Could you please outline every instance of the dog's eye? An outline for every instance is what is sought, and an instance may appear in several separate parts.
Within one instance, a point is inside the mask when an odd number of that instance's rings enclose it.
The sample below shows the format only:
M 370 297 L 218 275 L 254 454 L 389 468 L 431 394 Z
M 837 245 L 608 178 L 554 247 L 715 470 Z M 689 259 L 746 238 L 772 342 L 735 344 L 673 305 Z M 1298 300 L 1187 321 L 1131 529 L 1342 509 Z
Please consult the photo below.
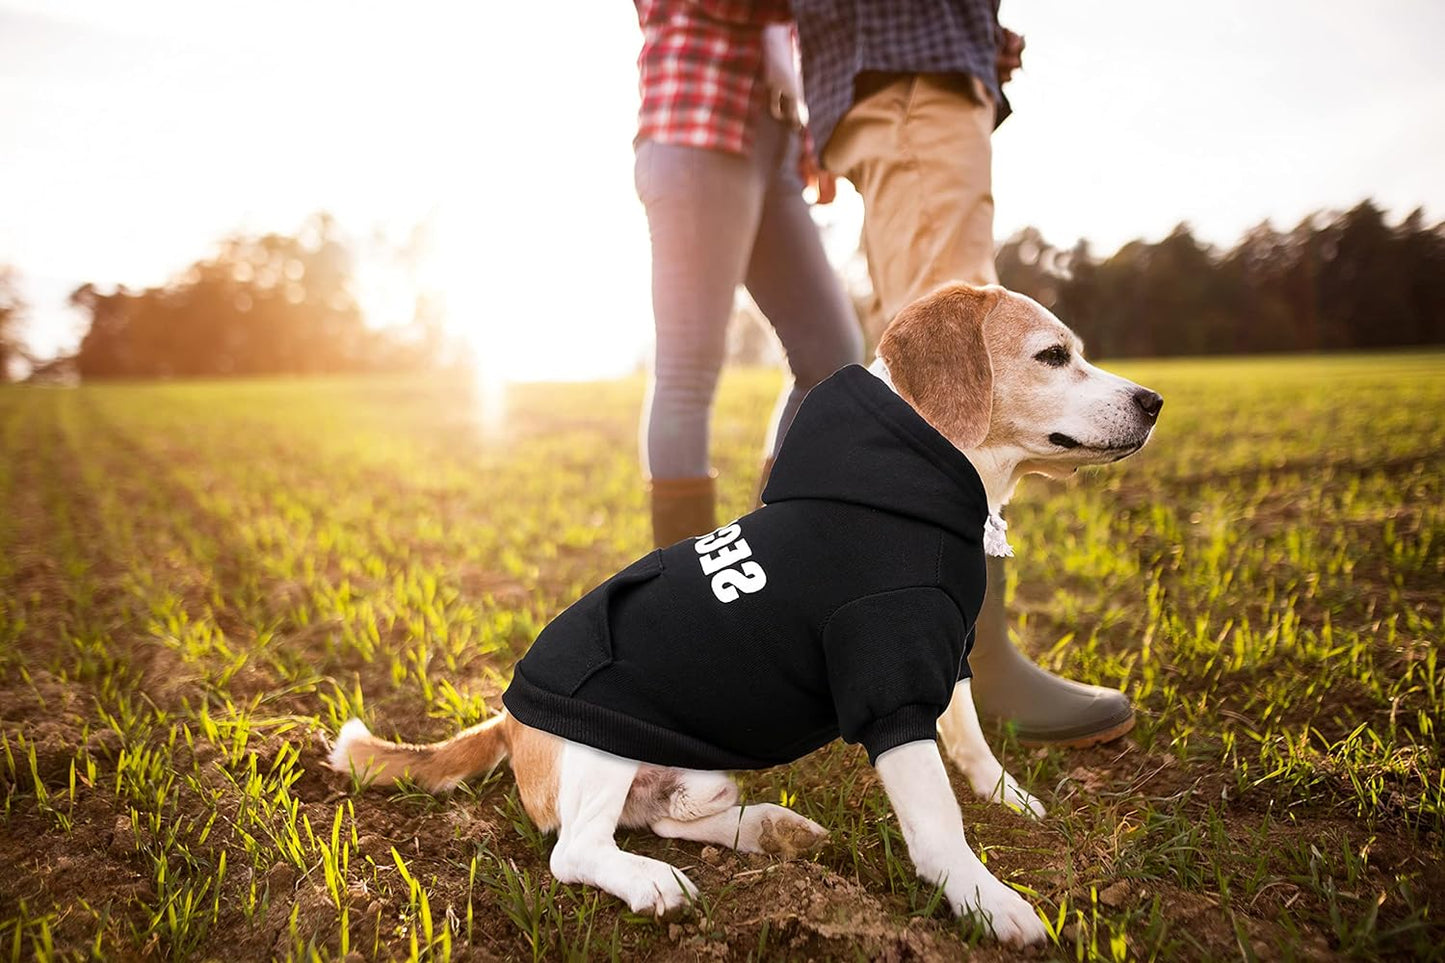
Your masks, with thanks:
M 1070 359 L 1070 351 L 1062 345 L 1055 345 L 1037 353 L 1034 357 L 1038 361 L 1052 367 L 1060 367 L 1068 364 Z

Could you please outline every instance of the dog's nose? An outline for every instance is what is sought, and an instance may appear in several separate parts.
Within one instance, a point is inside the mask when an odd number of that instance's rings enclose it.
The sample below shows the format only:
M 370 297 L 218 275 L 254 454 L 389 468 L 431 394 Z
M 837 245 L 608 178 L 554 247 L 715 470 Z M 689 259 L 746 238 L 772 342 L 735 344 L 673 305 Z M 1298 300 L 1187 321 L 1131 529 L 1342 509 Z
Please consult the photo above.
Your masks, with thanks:
M 1163 399 L 1161 395 L 1148 389 L 1141 388 L 1133 394 L 1133 398 L 1137 405 L 1151 421 L 1156 420 L 1162 407 Z

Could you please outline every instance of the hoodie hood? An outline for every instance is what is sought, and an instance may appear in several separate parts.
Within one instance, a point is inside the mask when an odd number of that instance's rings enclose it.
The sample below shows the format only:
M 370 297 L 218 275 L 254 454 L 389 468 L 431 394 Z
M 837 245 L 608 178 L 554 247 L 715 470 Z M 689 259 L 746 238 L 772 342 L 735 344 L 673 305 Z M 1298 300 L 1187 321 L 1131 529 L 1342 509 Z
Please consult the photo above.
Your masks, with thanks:
M 988 512 L 986 494 L 979 476 L 968 459 L 881 380 L 859 365 L 848 365 L 815 387 L 805 398 L 785 438 L 761 500 L 768 505 L 792 500 L 819 499 L 863 506 L 936 525 L 970 542 L 980 542 Z

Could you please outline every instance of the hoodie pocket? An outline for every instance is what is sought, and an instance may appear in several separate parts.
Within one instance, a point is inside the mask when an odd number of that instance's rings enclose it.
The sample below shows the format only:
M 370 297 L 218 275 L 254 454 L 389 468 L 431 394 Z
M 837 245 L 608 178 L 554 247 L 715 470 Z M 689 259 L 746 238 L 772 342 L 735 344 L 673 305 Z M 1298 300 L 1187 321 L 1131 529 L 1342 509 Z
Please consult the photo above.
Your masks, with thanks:
M 594 589 L 555 618 L 542 632 L 519 666 L 529 681 L 558 694 L 573 696 L 586 680 L 613 661 L 611 615 L 618 599 L 661 575 L 663 571 L 662 553 L 659 549 L 636 561 Z

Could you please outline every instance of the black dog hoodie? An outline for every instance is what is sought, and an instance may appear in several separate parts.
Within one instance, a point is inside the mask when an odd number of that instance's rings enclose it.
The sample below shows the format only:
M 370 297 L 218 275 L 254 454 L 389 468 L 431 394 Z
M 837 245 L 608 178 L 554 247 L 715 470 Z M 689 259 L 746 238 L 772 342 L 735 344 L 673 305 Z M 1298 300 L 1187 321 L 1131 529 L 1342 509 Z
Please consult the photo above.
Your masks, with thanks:
M 765 506 L 713 532 L 646 555 L 597 587 L 550 622 L 521 661 L 503 698 L 507 710 L 525 724 L 619 756 L 658 765 L 708 770 L 762 768 L 790 762 L 838 738 L 865 745 L 871 761 L 894 746 L 935 737 L 936 721 L 949 703 L 955 683 L 969 674 L 966 656 L 986 582 L 982 536 L 988 508 L 982 482 L 967 459 L 880 380 L 856 364 L 842 369 L 808 393 L 786 437 L 764 494 Z

